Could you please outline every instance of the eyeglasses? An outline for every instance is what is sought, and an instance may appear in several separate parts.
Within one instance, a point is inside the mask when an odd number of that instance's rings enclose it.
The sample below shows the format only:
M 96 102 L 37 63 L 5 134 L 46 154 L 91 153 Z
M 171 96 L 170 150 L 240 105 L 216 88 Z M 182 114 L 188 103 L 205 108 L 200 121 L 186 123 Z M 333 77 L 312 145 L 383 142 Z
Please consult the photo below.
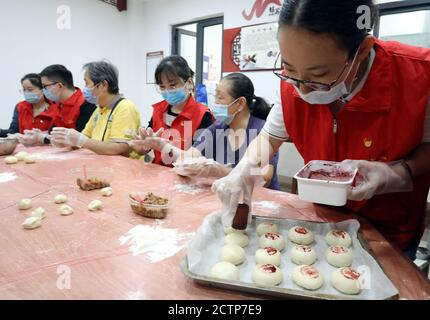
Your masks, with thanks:
M 47 88 L 57 84 L 61 82 L 58 81 L 50 84 L 44 85 L 42 85 L 43 90 L 44 89 L 48 89 Z
M 39 89 L 34 89 L 30 90 L 24 89 L 26 90 L 22 89 L 19 89 L 19 93 L 21 94 L 28 93 L 34 93 L 32 92 L 36 93 L 40 91 Z
M 165 89 L 163 87 L 163 89 L 158 85 L 156 85 L 156 89 L 159 94 L 161 94 L 165 92 L 171 92 L 184 87 L 186 85 L 184 84 L 178 84 L 173 86 L 169 86 L 169 88 Z
M 174 85 L 169 85 L 169 87 L 167 88 L 161 88 L 160 85 L 156 85 L 156 89 L 159 94 L 166 93 L 166 92 L 168 93 L 174 91 L 178 89 L 184 88 L 188 83 L 188 81 L 183 81 L 181 78 L 180 82 Z M 189 88 L 188 86 L 187 88 Z
M 338 81 L 339 80 L 349 64 L 351 64 L 347 61 L 338 76 L 336 80 L 333 81 L 329 84 L 312 81 L 306 80 L 301 80 L 290 77 L 284 74 L 285 72 L 284 65 L 284 63 L 282 63 L 282 67 L 284 70 L 281 72 L 276 72 L 277 67 L 281 54 L 279 53 L 277 58 L 275 64 L 273 72 L 275 75 L 283 81 L 285 81 L 299 88 L 301 84 L 315 91 L 329 91 Z

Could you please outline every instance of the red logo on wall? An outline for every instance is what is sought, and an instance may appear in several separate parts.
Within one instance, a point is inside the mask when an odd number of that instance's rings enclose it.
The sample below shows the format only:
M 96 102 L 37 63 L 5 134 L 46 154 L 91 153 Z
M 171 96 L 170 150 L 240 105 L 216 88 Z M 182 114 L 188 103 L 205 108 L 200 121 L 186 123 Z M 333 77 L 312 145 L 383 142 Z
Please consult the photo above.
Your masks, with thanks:
M 255 17 L 260 18 L 264 13 L 269 5 L 274 4 L 280 6 L 282 5 L 280 0 L 256 0 L 249 14 L 247 14 L 246 10 L 243 10 L 242 14 L 245 19 L 249 21 L 253 19 L 255 15 Z

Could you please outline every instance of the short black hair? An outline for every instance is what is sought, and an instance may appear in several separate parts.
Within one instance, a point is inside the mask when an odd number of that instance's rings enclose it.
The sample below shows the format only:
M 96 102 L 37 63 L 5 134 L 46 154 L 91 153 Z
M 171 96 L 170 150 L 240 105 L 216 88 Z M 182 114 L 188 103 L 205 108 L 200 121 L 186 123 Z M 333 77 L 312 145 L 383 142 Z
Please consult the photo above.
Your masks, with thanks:
M 97 62 L 91 62 L 84 65 L 83 68 L 88 74 L 92 82 L 96 85 L 104 81 L 108 82 L 108 92 L 111 94 L 119 94 L 119 73 L 117 68 L 112 64 L 106 61 L 99 61 Z
M 52 81 L 61 83 L 70 89 L 74 89 L 74 86 L 73 75 L 65 66 L 57 64 L 56 65 L 52 65 L 47 67 L 40 73 L 40 77 L 46 77 Z
M 349 51 L 350 55 L 354 54 L 357 49 L 368 33 L 374 26 L 378 16 L 378 10 L 373 0 L 286 0 L 283 6 L 280 14 L 279 23 L 280 29 L 284 26 L 291 26 L 299 28 L 303 28 L 316 34 L 325 33 L 335 35 L 338 39 L 340 45 Z M 369 29 L 359 27 L 358 22 L 359 18 L 363 15 L 358 9 L 364 6 L 370 10 L 370 22 Z
M 235 100 L 241 97 L 245 98 L 252 115 L 266 121 L 271 109 L 267 102 L 263 98 L 255 96 L 255 89 L 253 84 L 251 80 L 245 75 L 241 73 L 231 73 L 223 78 L 222 81 L 226 81 L 229 82 L 229 95 Z
M 176 78 L 181 78 L 185 82 L 194 77 L 194 72 L 189 66 L 186 60 L 182 56 L 176 55 L 172 55 L 165 58 L 161 61 L 157 67 L 155 72 L 155 76 L 156 84 L 159 85 L 162 83 L 161 76 L 164 74 L 168 76 L 172 76 Z
M 43 88 L 40 75 L 35 73 L 30 73 L 26 75 L 21 79 L 21 83 L 22 83 L 26 80 L 30 81 L 31 84 L 40 89 L 42 89 Z

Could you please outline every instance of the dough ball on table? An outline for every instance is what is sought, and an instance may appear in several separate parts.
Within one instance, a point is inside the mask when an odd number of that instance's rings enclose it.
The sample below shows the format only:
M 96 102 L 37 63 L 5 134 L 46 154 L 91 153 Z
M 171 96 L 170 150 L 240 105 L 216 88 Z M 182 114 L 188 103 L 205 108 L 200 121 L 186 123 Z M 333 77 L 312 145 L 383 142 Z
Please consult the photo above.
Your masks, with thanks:
M 360 277 L 362 275 L 352 268 L 344 267 L 345 268 L 340 268 L 334 271 L 332 275 L 331 282 L 333 287 L 341 293 L 353 295 L 361 293 Z
M 246 233 L 245 230 L 241 230 L 235 229 L 231 227 L 224 227 L 224 232 L 226 235 L 237 232 L 245 234 Z
M 283 280 L 283 274 L 279 268 L 271 264 L 258 264 L 254 269 L 252 273 L 252 278 L 253 282 L 262 287 L 271 287 L 279 285 Z
M 255 256 L 255 260 L 257 264 L 272 264 L 278 267 L 280 266 L 281 262 L 281 255 L 279 251 L 277 249 L 269 247 L 265 247 L 267 248 L 257 250 Z
M 233 281 L 239 281 L 240 279 L 240 271 L 238 267 L 231 263 L 223 261 L 219 262 L 213 266 L 210 272 L 210 276 L 216 278 L 224 280 Z
M 278 233 L 266 233 L 260 237 L 259 242 L 260 248 L 264 248 L 269 247 L 274 248 L 280 251 L 284 250 L 285 245 L 285 241 L 283 237 L 283 236 Z
M 31 229 L 29 230 L 35 229 L 41 226 L 42 222 L 43 221 L 39 218 L 35 217 L 30 217 L 24 221 L 23 225 L 22 225 L 24 229 Z
M 22 199 L 21 201 L 20 199 L 18 206 L 20 210 L 27 210 L 31 208 L 32 206 L 32 200 L 30 199 Z
M 324 279 L 320 272 L 316 268 L 312 266 L 304 265 L 300 265 L 295 267 L 293 271 L 292 278 L 294 282 L 299 286 L 305 289 L 310 290 L 316 290 L 322 287 L 324 283 Z
M 55 196 L 54 201 L 57 204 L 61 204 L 66 203 L 68 199 L 66 195 L 62 194 L 59 194 Z
M 18 160 L 19 161 L 24 161 L 25 159 L 28 155 L 28 153 L 24 151 L 20 151 L 22 152 L 17 152 L 19 153 L 15 154 L 15 156 Z
M 235 265 L 237 265 L 241 264 L 245 261 L 246 257 L 245 252 L 243 248 L 237 245 L 231 244 L 222 247 L 220 251 L 219 259 L 222 261 L 231 263 Z
M 112 196 L 113 192 L 111 187 L 108 187 L 101 189 L 100 194 L 105 197 L 109 197 Z
M 350 247 L 352 242 L 351 239 L 350 235 L 345 231 L 341 230 L 331 230 L 326 236 L 325 238 L 326 242 L 329 246 L 340 245 L 338 246 Z
M 91 211 L 96 211 L 101 210 L 102 206 L 102 202 L 99 200 L 95 200 L 91 202 L 88 206 L 88 210 Z
M 309 245 L 314 242 L 315 239 L 313 233 L 308 229 L 304 227 L 297 226 L 292 228 L 291 228 L 288 233 L 288 237 L 291 242 L 302 245 Z
M 41 219 L 41 220 L 45 218 L 46 216 L 46 210 L 44 208 L 40 207 L 38 208 L 32 212 L 31 217 L 35 217 Z
M 73 214 L 74 212 L 73 208 L 68 205 L 62 205 L 59 210 L 60 211 L 60 215 L 64 216 L 68 216 Z
M 36 156 L 32 155 L 28 155 L 24 158 L 24 162 L 27 164 L 32 164 L 36 163 L 37 159 Z
M 18 159 L 16 157 L 12 156 L 9 156 L 4 159 L 5 164 L 8 164 L 9 165 L 18 163 Z
M 347 267 L 351 266 L 353 259 L 352 251 L 346 247 L 342 246 L 330 246 L 326 251 L 326 258 L 329 264 L 336 267 L 340 268 L 341 267 Z
M 258 225 L 256 230 L 259 237 L 267 233 L 276 233 L 278 232 L 278 228 L 276 224 L 269 222 L 263 222 Z
M 298 265 L 311 265 L 316 261 L 317 257 L 315 250 L 315 249 L 309 246 L 301 245 L 295 245 L 291 250 L 289 256 L 293 263 L 294 263 Z
M 247 235 L 240 232 L 233 232 L 233 233 L 226 235 L 224 243 L 227 244 L 233 244 L 237 245 L 241 247 L 246 247 L 249 243 L 249 239 Z

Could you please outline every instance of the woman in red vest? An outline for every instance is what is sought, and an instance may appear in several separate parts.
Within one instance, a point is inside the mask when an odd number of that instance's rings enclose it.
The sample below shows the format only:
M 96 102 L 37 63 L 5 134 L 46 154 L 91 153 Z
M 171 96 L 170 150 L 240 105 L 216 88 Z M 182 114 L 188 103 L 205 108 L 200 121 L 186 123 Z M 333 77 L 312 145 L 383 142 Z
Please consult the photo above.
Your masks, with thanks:
M 163 59 L 157 67 L 155 73 L 155 78 L 158 89 L 164 100 L 154 105 L 153 106 L 153 115 L 146 130 L 142 128 L 139 139 L 143 139 L 147 136 L 159 132 L 162 137 L 171 141 L 174 146 L 183 150 L 187 150 L 193 145 L 194 135 L 197 130 L 207 129 L 215 120 L 208 107 L 195 101 L 192 95 L 194 85 L 193 82 L 194 73 L 189 66 L 186 60 L 182 56 L 173 55 Z M 164 156 L 158 151 L 154 150 L 155 158 L 153 162 L 161 165 L 170 166 L 174 160 L 174 157 Z M 140 154 L 144 154 L 150 151 L 136 145 L 132 147 Z
M 262 133 L 251 145 L 244 160 L 226 177 L 215 182 L 212 188 L 226 205 L 236 196 L 239 189 L 244 191 L 246 201 L 250 201 L 253 189 L 259 177 L 250 171 L 266 163 L 287 138 L 291 139 L 306 162 L 313 160 L 342 161 L 357 168 L 363 179 L 350 190 L 348 208 L 369 221 L 392 243 L 413 260 L 425 227 L 425 216 L 430 180 L 430 50 L 393 42 L 379 41 L 368 33 L 373 27 L 377 14 L 373 0 L 290 0 L 285 2 L 280 16 L 278 38 L 284 72 L 277 74 L 280 79 L 280 99 L 271 112 Z M 236 210 L 237 204 L 229 206 L 226 214 L 231 217 Z
M 45 98 L 42 91 L 42 85 L 40 77 L 38 74 L 28 74 L 21 79 L 22 91 L 25 100 L 18 103 L 15 108 L 13 119 L 8 130 L 0 129 L 0 137 L 5 137 L 9 134 L 23 133 L 27 130 L 38 129 L 41 131 L 48 131 L 52 126 L 54 121 L 58 114 L 58 109 L 54 104 Z

